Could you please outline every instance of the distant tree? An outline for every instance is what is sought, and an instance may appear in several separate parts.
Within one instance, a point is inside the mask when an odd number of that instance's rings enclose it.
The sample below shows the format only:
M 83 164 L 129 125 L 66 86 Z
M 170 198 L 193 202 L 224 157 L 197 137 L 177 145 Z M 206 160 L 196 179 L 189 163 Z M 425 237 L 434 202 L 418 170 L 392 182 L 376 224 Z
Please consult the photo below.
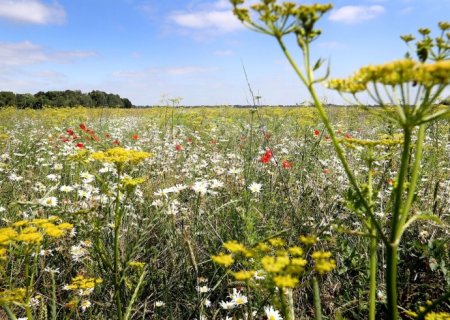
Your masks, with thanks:
M 0 108 L 2 107 L 15 106 L 16 104 L 16 95 L 12 92 L 5 91 L 1 91 L 0 94 Z
M 124 107 L 124 104 L 122 100 L 119 95 L 115 94 L 107 94 L 107 103 L 109 107 L 118 107 L 120 108 Z
M 108 102 L 107 95 L 104 93 L 106 92 L 98 91 L 93 91 L 89 93 L 89 95 L 93 102 L 93 106 L 96 107 L 106 107 L 108 106 Z
M 22 109 L 29 108 L 33 108 L 36 101 L 35 97 L 31 94 L 27 93 L 28 94 L 17 94 L 16 97 L 16 104 L 17 108 Z
M 122 99 L 123 103 L 123 107 L 128 109 L 133 107 L 133 105 L 129 99 L 125 98 Z

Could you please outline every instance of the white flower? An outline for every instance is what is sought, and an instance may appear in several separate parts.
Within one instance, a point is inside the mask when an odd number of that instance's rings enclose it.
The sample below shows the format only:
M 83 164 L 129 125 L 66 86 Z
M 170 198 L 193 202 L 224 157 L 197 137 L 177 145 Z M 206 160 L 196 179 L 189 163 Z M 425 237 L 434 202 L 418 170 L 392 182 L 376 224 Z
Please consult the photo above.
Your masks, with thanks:
M 211 301 L 209 299 L 205 299 L 204 302 L 204 306 L 208 308 L 211 306 Z
M 262 184 L 254 182 L 249 186 L 248 185 L 248 189 L 254 194 L 258 194 L 260 193 L 262 188 Z
M 219 303 L 222 308 L 226 310 L 232 309 L 236 307 L 236 304 L 232 301 L 222 301 Z
M 264 309 L 266 316 L 268 320 L 281 320 L 283 319 L 278 311 L 274 309 L 270 306 L 266 306 Z
M 51 181 L 57 181 L 59 178 L 59 176 L 55 174 L 49 174 L 48 176 L 47 174 L 47 179 Z
M 8 177 L 9 180 L 13 182 L 17 182 L 23 180 L 23 177 L 19 176 L 14 173 L 11 173 Z
M 62 192 L 63 192 L 67 193 L 72 191 L 75 189 L 71 186 L 64 185 L 62 186 L 58 189 Z
M 80 245 L 76 245 L 78 246 L 72 246 L 70 250 L 71 256 L 72 254 L 72 259 L 77 262 L 81 260 L 87 253 L 87 250 Z
M 197 288 L 196 288 L 199 293 L 206 293 L 210 291 L 210 288 L 206 285 L 204 286 L 197 286 Z
M 7 211 L 5 210 L 7 209 L 1 206 L 0 207 L 0 213 Z
M 83 312 L 88 308 L 91 306 L 91 302 L 88 300 L 83 300 L 81 303 L 81 308 Z
M 58 201 L 56 197 L 52 196 L 53 197 L 49 197 L 43 198 L 39 200 L 39 204 L 40 204 L 45 207 L 56 207 L 58 203 Z
M 59 163 L 55 163 L 57 164 L 54 164 L 53 169 L 57 171 L 61 171 L 63 169 L 63 165 Z
M 239 291 L 234 288 L 233 287 L 233 292 L 231 296 L 232 302 L 237 306 L 239 306 L 247 303 L 248 301 L 247 297 L 244 295 Z
M 154 303 L 155 307 L 163 307 L 165 306 L 165 302 L 161 301 L 157 300 L 159 301 L 157 301 Z
M 82 178 L 84 183 L 86 184 L 92 182 L 94 180 L 95 176 L 87 172 L 82 172 L 81 174 L 80 172 L 80 177 Z
M 208 191 L 208 182 L 203 180 L 201 181 L 196 181 L 192 187 L 192 191 L 193 190 L 200 195 L 206 195 L 206 194 Z

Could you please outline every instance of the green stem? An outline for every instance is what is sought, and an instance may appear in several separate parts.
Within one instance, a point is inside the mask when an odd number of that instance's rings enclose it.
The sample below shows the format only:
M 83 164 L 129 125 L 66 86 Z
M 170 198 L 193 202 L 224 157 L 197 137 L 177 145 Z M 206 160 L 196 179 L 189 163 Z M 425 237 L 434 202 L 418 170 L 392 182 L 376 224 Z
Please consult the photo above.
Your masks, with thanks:
M 405 202 L 402 206 L 402 209 L 400 225 L 402 228 L 405 223 L 413 201 L 418 179 L 423 152 L 423 144 L 425 136 L 425 126 L 423 123 L 419 128 L 417 137 L 416 146 L 415 157 L 410 181 L 408 189 L 408 194 L 407 198 Z M 398 235 L 401 236 L 401 234 Z
M 117 176 L 118 174 L 117 183 L 117 187 L 115 203 L 114 214 L 114 292 L 116 302 L 117 314 L 117 318 L 120 320 L 123 318 L 122 311 L 122 305 L 120 293 L 121 287 L 121 280 L 119 266 L 119 248 L 120 226 L 121 222 L 120 201 L 120 178 L 121 172 L 120 168 L 117 168 Z
M 398 244 L 391 244 L 386 247 L 387 262 L 386 279 L 387 303 L 387 320 L 397 320 L 399 316 L 397 302 L 397 281 L 398 251 Z
M 369 279 L 369 320 L 376 320 L 376 300 L 377 278 L 376 280 L 377 272 L 377 244 L 378 242 L 376 236 L 376 231 L 374 228 L 371 232 L 372 237 L 370 239 L 369 256 L 370 254 Z
M 144 270 L 141 275 L 134 291 L 131 299 L 128 305 L 124 318 L 124 320 L 128 320 L 130 318 L 133 304 L 136 300 L 139 290 L 144 280 L 146 273 Z
M 50 272 L 52 284 L 52 292 L 51 311 L 51 319 L 53 320 L 57 320 L 56 300 L 56 287 L 55 276 L 54 272 Z
M 402 199 L 408 171 L 409 163 L 411 140 L 411 128 L 404 128 L 403 149 L 402 154 L 400 172 L 399 170 L 397 181 L 396 180 L 397 185 L 393 194 L 394 198 L 394 205 L 392 218 L 391 223 L 391 245 L 394 244 L 398 247 L 398 240 L 401 230 L 401 220 L 403 220 L 401 216 L 401 210 L 403 202 Z
M 9 307 L 5 304 L 1 306 L 4 308 L 5 312 L 8 316 L 10 320 L 17 320 L 16 316 L 14 314 Z
M 312 280 L 313 288 L 313 296 L 314 302 L 315 316 L 315 320 L 322 320 L 322 313 L 321 304 L 319 287 L 317 278 L 315 277 L 314 276 Z

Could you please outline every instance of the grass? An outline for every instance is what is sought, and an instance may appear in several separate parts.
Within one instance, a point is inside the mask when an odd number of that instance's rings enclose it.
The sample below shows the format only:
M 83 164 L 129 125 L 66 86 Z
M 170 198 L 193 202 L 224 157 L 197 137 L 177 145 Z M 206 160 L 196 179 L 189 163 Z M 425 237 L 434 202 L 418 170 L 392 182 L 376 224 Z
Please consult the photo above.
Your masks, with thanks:
M 0 302 L 5 312 L 37 319 L 181 319 L 234 317 L 261 319 L 268 305 L 279 311 L 283 306 L 273 287 L 265 289 L 239 282 L 224 268 L 211 261 L 211 256 L 223 251 L 222 244 L 234 239 L 250 247 L 275 237 L 283 238 L 288 246 L 297 245 L 300 235 L 314 235 L 320 240 L 312 247 L 304 246 L 306 257 L 314 251 L 331 251 L 337 265 L 331 273 L 319 275 L 309 267 L 299 276 L 300 283 L 292 295 L 296 316 L 302 319 L 314 319 L 314 306 L 312 278 L 318 277 L 323 318 L 367 319 L 369 239 L 350 205 L 351 187 L 314 108 L 284 108 L 236 109 L 223 107 L 198 109 L 162 108 L 140 110 L 92 109 L 0 110 L 0 200 L 2 229 L 17 221 L 58 216 L 60 221 L 73 224 L 74 229 L 57 238 L 47 237 L 37 245 L 16 241 L 3 245 L 8 251 L 2 260 L 0 290 L 26 288 L 30 304 L 20 298 L 7 302 L 5 290 L 0 296 Z M 449 256 L 449 207 L 450 176 L 449 155 L 450 127 L 447 120 L 432 123 L 426 132 L 421 176 L 413 210 L 441 219 L 417 221 L 405 234 L 401 246 L 398 285 L 400 310 L 416 310 L 428 300 L 434 300 L 450 289 Z M 379 118 L 368 116 L 357 108 L 333 108 L 328 110 L 336 133 L 359 180 L 365 177 L 365 153 L 351 139 L 398 139 L 400 132 Z M 375 147 L 374 181 L 380 188 L 375 212 L 385 228 L 389 224 L 390 198 L 399 164 L 400 145 L 393 143 Z M 117 167 L 90 159 L 89 153 L 111 149 L 118 146 L 148 152 L 153 155 L 139 163 L 124 166 L 121 171 L 132 178 L 144 178 L 145 182 L 127 186 L 117 175 Z M 103 279 L 84 295 L 75 290 L 65 290 L 75 276 Z M 249 299 L 247 303 L 229 310 L 222 309 L 220 302 L 232 300 L 234 287 Z M 376 294 L 378 315 L 382 318 L 385 307 L 386 289 L 380 286 Z M 234 268 L 259 268 L 251 261 L 240 261 Z M 380 258 L 377 279 L 384 279 L 384 261 Z M 260 161 L 268 149 L 273 155 L 266 164 Z M 251 183 L 261 184 L 260 193 L 249 190 Z M 54 196 L 58 204 L 46 204 L 42 201 Z M 70 186 L 72 191 L 61 191 L 61 186 Z M 378 247 L 379 257 L 383 256 L 383 247 Z M 445 301 L 439 308 L 449 310 Z M 314 264 L 308 257 L 308 266 Z

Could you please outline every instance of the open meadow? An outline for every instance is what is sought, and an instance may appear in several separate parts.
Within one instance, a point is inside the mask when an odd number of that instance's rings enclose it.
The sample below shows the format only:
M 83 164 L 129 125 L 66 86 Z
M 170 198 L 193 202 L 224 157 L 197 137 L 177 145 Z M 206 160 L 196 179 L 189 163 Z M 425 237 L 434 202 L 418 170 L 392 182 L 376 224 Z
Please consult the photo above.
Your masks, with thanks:
M 281 310 L 292 305 L 297 319 L 313 319 L 319 292 L 324 319 L 364 319 L 368 315 L 369 251 L 370 235 L 358 216 L 357 202 L 330 140 L 314 108 L 163 108 L 138 110 L 68 108 L 36 110 L 0 109 L 0 290 L 1 318 L 56 319 L 281 319 Z M 423 145 L 424 152 L 413 212 L 422 214 L 406 231 L 399 250 L 398 279 L 400 312 L 405 317 L 443 295 L 450 287 L 449 227 L 450 219 L 450 126 L 447 118 L 429 125 Z M 373 209 L 382 229 L 388 228 L 392 207 L 391 199 L 399 169 L 402 133 L 387 122 L 358 108 L 328 108 L 333 128 L 358 181 L 366 185 L 368 175 L 375 192 Z M 378 254 L 376 308 L 382 320 L 386 300 L 384 246 L 375 242 Z M 437 310 L 449 310 L 445 300 Z

